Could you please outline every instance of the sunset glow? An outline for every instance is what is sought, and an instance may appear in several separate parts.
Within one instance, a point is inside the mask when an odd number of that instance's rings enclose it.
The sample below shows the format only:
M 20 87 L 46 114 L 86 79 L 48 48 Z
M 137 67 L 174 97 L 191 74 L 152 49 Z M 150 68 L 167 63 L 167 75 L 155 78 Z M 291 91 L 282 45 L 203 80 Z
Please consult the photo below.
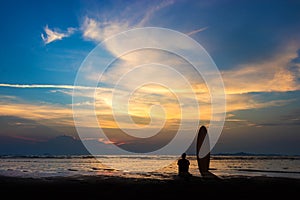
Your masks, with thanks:
M 2 4 L 0 8 L 2 20 L 1 24 L 0 113 L 0 137 L 35 142 L 46 141 L 59 135 L 67 135 L 79 140 L 77 127 L 84 129 L 87 133 L 83 140 L 97 142 L 109 149 L 111 145 L 122 145 L 135 142 L 131 137 L 117 136 L 121 128 L 134 136 L 144 138 L 160 131 L 164 133 L 148 143 L 158 148 L 172 138 L 175 131 L 184 123 L 189 124 L 198 119 L 200 125 L 210 125 L 211 121 L 221 121 L 222 115 L 226 114 L 224 129 L 214 151 L 219 152 L 250 152 L 300 154 L 299 146 L 300 116 L 299 104 L 300 92 L 300 20 L 299 3 L 295 1 L 250 1 L 246 2 L 228 1 L 224 2 L 212 1 L 124 1 L 118 2 L 95 1 L 91 2 L 79 1 L 55 3 L 49 1 L 42 5 L 33 5 L 28 2 L 19 2 L 18 6 L 8 2 Z M 219 70 L 224 86 L 224 93 L 226 97 L 226 110 L 222 111 L 222 105 L 213 107 L 213 94 L 223 93 L 217 88 L 214 92 L 208 84 L 218 82 L 213 74 L 206 73 L 208 77 L 203 77 L 185 57 L 166 50 L 149 48 L 136 49 L 142 42 L 153 44 L 158 43 L 149 36 L 146 42 L 130 36 L 127 41 L 110 39 L 115 35 L 132 29 L 144 27 L 159 27 L 176 31 L 181 34 L 200 44 Z M 172 47 L 174 43 L 180 47 L 179 52 L 187 52 L 193 57 L 193 50 L 188 43 L 177 40 L 171 35 L 161 35 L 165 45 Z M 99 56 L 90 63 L 88 58 L 102 41 L 108 41 L 101 47 L 106 51 L 99 51 Z M 111 57 L 117 56 L 127 48 L 135 49 L 120 56 L 107 66 L 101 66 Z M 98 137 L 96 132 L 101 128 L 108 134 L 108 138 Z M 187 127 L 183 127 L 187 134 L 196 127 Z M 206 64 L 194 58 L 205 69 Z M 80 110 L 80 115 L 74 114 L 74 109 Z M 100 69 L 105 68 L 104 74 L 99 74 Z M 193 106 L 194 99 L 200 107 Z M 77 123 L 73 120 L 77 117 L 81 118 Z M 142 134 L 136 130 L 144 130 Z M 85 69 L 80 71 L 83 64 Z M 97 123 L 93 120 L 96 115 Z

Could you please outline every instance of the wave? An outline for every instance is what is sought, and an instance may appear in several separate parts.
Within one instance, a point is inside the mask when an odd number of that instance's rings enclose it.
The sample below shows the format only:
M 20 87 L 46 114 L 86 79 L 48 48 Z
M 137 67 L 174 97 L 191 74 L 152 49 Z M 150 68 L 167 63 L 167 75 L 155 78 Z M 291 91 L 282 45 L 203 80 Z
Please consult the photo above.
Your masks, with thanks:
M 296 174 L 300 174 L 300 171 L 290 171 L 274 170 L 269 170 L 253 169 L 237 169 L 237 171 L 241 171 L 252 172 L 263 172 L 267 173 L 265 172 L 270 173 L 287 173 Z
M 217 155 L 215 156 L 211 156 L 211 159 L 218 160 L 278 160 L 300 160 L 300 156 L 267 156 L 259 156 L 261 155 L 255 156 L 251 156 L 245 155 L 245 156 L 225 155 Z

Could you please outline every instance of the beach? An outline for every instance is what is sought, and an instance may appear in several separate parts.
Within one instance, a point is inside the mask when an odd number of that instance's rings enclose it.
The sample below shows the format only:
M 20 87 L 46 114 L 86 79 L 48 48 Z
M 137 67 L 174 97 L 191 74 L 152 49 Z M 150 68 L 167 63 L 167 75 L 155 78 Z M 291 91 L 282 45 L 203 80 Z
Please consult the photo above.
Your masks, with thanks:
M 190 170 L 192 177 L 188 180 L 180 179 L 177 174 L 176 156 L 120 156 L 111 156 L 99 157 L 100 160 L 109 161 L 113 164 L 118 164 L 121 166 L 128 166 L 137 172 L 131 172 L 108 168 L 102 164 L 99 160 L 93 157 L 81 156 L 75 156 L 67 157 L 63 156 L 43 157 L 2 157 L 0 160 L 0 190 L 1 194 L 6 195 L 14 199 L 18 197 L 34 199 L 63 199 L 60 197 L 75 197 L 85 199 L 98 199 L 109 198 L 115 199 L 121 196 L 127 199 L 146 199 L 177 198 L 184 195 L 184 199 L 191 198 L 214 197 L 236 199 L 251 199 L 260 197 L 262 195 L 270 197 L 280 197 L 285 198 L 290 196 L 297 195 L 300 190 L 299 165 L 300 157 L 280 156 L 212 156 L 210 172 L 217 176 L 203 177 L 200 175 L 196 160 L 192 155 L 188 157 L 191 163 Z M 171 164 L 159 170 L 146 172 L 155 163 L 156 165 L 171 162 Z
M 74 197 L 86 199 L 98 199 L 109 198 L 115 199 L 118 197 L 129 199 L 154 199 L 171 198 L 185 196 L 185 199 L 190 198 L 215 197 L 222 198 L 224 197 L 234 199 L 251 199 L 261 197 L 262 194 L 265 197 L 295 197 L 298 193 L 300 189 L 300 179 L 273 177 L 256 176 L 252 177 L 242 176 L 235 176 L 218 179 L 213 178 L 193 177 L 189 180 L 175 178 L 166 180 L 162 180 L 145 178 L 129 178 L 113 176 L 81 176 L 59 177 L 28 178 L 0 176 L 0 191 L 2 195 L 7 195 L 11 198 L 15 198 L 20 197 L 34 199 L 59 199 L 62 197 Z

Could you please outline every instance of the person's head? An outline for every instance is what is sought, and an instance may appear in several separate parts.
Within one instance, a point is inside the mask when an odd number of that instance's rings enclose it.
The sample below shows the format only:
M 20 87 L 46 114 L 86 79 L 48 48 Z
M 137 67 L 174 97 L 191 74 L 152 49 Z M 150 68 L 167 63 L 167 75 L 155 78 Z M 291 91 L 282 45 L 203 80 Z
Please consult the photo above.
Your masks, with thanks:
M 186 158 L 186 153 L 184 153 L 180 156 L 184 159 Z

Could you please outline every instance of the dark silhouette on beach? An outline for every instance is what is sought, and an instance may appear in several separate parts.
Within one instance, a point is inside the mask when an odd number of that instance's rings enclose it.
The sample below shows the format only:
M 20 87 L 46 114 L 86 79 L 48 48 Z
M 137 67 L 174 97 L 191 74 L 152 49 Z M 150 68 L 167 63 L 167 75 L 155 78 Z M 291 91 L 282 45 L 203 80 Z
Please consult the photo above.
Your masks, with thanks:
M 186 159 L 186 153 L 183 153 L 177 163 L 178 167 L 178 175 L 181 177 L 186 178 L 188 178 L 192 175 L 189 172 L 189 167 L 190 163 L 188 159 Z
M 198 166 L 200 172 L 203 177 L 209 170 L 210 158 L 210 151 L 209 138 L 207 132 L 207 130 L 205 126 L 201 126 L 198 132 L 196 148 L 197 148 L 196 151 Z M 205 154 L 207 155 L 202 155 Z
M 198 166 L 201 176 L 205 178 L 218 178 L 217 176 L 210 172 L 209 173 L 210 157 L 210 145 L 209 136 L 207 132 L 207 128 L 205 126 L 201 126 L 198 132 L 196 147 L 196 153 Z

